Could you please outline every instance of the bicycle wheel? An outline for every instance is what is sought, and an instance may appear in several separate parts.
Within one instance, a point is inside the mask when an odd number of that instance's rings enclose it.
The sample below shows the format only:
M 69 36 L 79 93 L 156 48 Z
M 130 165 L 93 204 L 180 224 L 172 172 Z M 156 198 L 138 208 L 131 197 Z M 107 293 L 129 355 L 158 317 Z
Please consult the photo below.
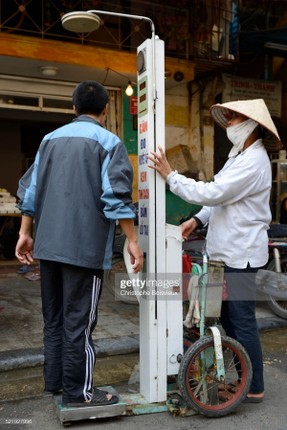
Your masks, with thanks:
M 287 319 L 287 301 L 270 295 L 266 295 L 266 298 L 268 305 L 273 312 L 278 316 L 284 319 Z M 283 256 L 282 258 L 281 256 L 281 269 L 282 273 L 287 274 L 287 257 Z M 267 270 L 275 271 L 275 262 L 273 258 L 269 263 L 267 267 Z
M 252 377 L 252 367 L 250 359 L 244 347 L 238 341 L 226 336 L 221 336 L 222 344 L 225 373 L 225 381 L 218 380 L 216 372 L 217 368 L 213 338 L 212 336 L 205 336 L 196 341 L 187 351 L 184 355 L 181 363 L 178 376 L 179 388 L 184 399 L 189 407 L 206 416 L 211 417 L 219 417 L 227 415 L 236 409 L 245 398 L 249 390 Z

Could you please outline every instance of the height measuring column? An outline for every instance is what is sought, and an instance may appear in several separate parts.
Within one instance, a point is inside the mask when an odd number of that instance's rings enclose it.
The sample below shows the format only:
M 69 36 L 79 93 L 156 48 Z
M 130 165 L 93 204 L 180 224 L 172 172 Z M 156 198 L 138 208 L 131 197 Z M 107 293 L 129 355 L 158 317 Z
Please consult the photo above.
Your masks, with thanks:
M 140 295 L 140 391 L 147 401 L 152 402 L 166 401 L 167 392 L 167 374 L 177 374 L 178 363 L 169 363 L 168 353 L 174 357 L 182 352 L 182 329 L 182 318 L 181 303 L 178 299 L 176 304 L 166 301 L 166 297 L 156 295 L 159 293 L 158 284 L 167 273 L 168 254 L 166 244 L 170 242 L 167 239 L 167 228 L 165 222 L 166 203 L 165 198 L 165 181 L 153 170 L 149 168 L 147 156 L 151 150 L 157 151 L 159 145 L 165 148 L 165 139 L 164 60 L 164 42 L 156 38 L 155 40 L 148 39 L 138 47 L 137 61 L 138 73 L 138 156 L 139 178 L 139 240 L 145 255 L 145 267 L 143 271 L 142 278 L 146 281 Z M 177 236 L 177 243 L 173 250 L 176 263 L 170 265 L 181 273 L 181 247 Z M 179 328 L 176 334 L 172 334 L 172 329 L 168 328 L 174 325 L 169 321 L 174 318 L 178 319 L 174 329 Z M 173 317 L 171 311 L 171 304 L 177 309 Z M 170 339 L 173 345 L 168 345 L 168 331 L 170 331 Z M 173 354 L 175 342 L 177 354 Z M 173 234 L 179 235 L 178 230 Z

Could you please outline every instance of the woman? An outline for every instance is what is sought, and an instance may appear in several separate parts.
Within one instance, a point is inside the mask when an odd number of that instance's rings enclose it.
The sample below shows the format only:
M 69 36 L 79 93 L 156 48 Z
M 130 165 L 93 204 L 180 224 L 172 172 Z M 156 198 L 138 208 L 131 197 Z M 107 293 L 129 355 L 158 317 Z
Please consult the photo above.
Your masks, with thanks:
M 182 224 L 182 235 L 185 240 L 193 230 L 207 223 L 209 224 L 207 239 L 207 251 L 210 259 L 223 262 L 225 266 L 225 276 L 228 287 L 228 300 L 222 303 L 221 322 L 227 335 L 237 339 L 246 349 L 253 365 L 253 379 L 246 401 L 254 403 L 262 402 L 264 397 L 263 358 L 255 314 L 256 285 L 255 280 L 255 273 L 266 264 L 268 259 L 268 237 L 267 232 L 271 218 L 269 204 L 271 185 L 271 165 L 263 142 L 272 140 L 275 145 L 280 145 L 280 138 L 263 99 L 254 99 L 213 105 L 210 110 L 213 119 L 227 131 L 227 136 L 233 145 L 228 160 L 220 172 L 216 174 L 213 181 L 206 183 L 188 178 L 173 171 L 161 147 L 158 153 L 154 152 L 149 157 L 153 164 L 149 167 L 159 172 L 169 185 L 172 192 L 190 203 L 204 205 L 199 213 Z

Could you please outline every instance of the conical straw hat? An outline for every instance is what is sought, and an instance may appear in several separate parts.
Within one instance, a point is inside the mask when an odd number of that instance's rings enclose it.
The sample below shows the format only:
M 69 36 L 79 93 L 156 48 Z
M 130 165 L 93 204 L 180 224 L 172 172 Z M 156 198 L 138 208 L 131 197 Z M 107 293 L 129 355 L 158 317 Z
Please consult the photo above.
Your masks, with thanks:
M 263 99 L 254 99 L 250 100 L 241 100 L 228 102 L 211 106 L 210 111 L 213 118 L 222 128 L 227 128 L 230 117 L 230 111 L 232 111 L 243 115 L 257 122 L 266 130 L 266 132 L 263 138 L 263 142 L 268 150 L 272 151 L 281 149 L 282 145 L 278 132 L 267 107 Z

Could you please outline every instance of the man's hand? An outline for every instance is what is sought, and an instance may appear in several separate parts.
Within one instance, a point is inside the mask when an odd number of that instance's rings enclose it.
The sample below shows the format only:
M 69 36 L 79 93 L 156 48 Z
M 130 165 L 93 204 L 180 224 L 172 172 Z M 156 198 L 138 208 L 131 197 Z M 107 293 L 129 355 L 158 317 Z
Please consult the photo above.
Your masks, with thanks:
M 29 265 L 34 261 L 33 258 L 33 243 L 34 245 L 33 238 L 29 235 L 20 235 L 20 236 L 16 245 L 16 249 L 15 254 L 17 258 L 22 264 L 26 264 Z
M 34 242 L 32 237 L 32 233 L 33 219 L 32 217 L 26 215 L 22 215 L 21 224 L 18 241 L 16 245 L 15 255 L 21 263 L 30 265 L 33 261 L 33 248 Z
M 137 233 L 135 228 L 133 219 L 119 219 L 119 222 L 122 229 L 128 240 L 128 251 L 130 255 L 130 261 L 133 269 L 133 273 L 137 273 L 141 271 L 143 267 L 143 252 L 138 244 Z
M 130 255 L 130 260 L 132 265 L 133 273 L 137 273 L 141 271 L 143 267 L 143 253 L 137 241 L 133 241 L 128 243 L 128 251 Z

